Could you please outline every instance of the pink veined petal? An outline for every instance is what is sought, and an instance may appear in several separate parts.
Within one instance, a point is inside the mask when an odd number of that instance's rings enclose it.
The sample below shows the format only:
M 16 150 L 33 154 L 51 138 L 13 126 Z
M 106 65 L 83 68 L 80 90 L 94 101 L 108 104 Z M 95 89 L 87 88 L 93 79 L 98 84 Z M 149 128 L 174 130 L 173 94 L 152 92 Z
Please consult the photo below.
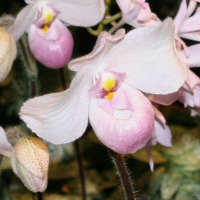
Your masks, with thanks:
M 88 122 L 88 114 L 89 102 L 88 91 L 91 86 L 92 80 L 96 71 L 89 70 L 91 66 L 85 66 L 84 68 L 80 69 L 72 81 L 70 89 L 60 93 L 49 94 L 31 99 L 24 103 L 21 109 L 20 116 L 22 120 L 26 122 L 27 126 L 40 137 L 54 144 L 62 144 L 71 142 L 82 136 L 87 126 Z
M 110 50 L 104 60 L 102 66 L 111 70 L 121 72 L 125 72 L 127 76 L 126 77 L 125 82 L 144 92 L 148 93 L 157 94 L 165 94 L 169 93 L 176 92 L 185 81 L 187 77 L 186 65 L 177 52 L 175 47 L 174 40 L 174 26 L 172 21 L 169 17 L 168 19 L 164 21 L 162 26 L 154 27 L 145 27 L 136 29 L 127 33 L 123 40 L 114 45 Z
M 15 21 L 13 25 L 8 29 L 9 32 L 15 40 L 15 41 L 19 40 L 21 36 L 22 36 L 24 32 L 28 30 L 29 27 L 32 22 L 36 17 L 38 12 L 39 7 L 43 4 L 45 3 L 41 1 L 35 1 L 35 3 L 28 5 L 23 9 L 20 12 L 17 16 Z
M 195 10 L 197 3 L 195 0 L 190 0 L 187 11 L 185 19 L 186 18 L 187 19 L 193 12 Z
M 199 23 L 200 19 L 199 21 L 200 17 L 200 9 L 199 7 L 195 14 L 187 19 L 185 19 L 183 23 L 182 24 L 182 25 L 179 30 L 180 33 L 189 32 L 196 31 L 200 30 L 200 21 Z
M 33 54 L 37 60 L 47 67 L 55 69 L 60 68 L 67 64 L 71 57 L 73 49 L 73 40 L 72 36 L 70 32 L 64 25 L 64 24 L 57 19 L 55 19 L 52 23 L 49 30 L 47 34 L 44 33 L 33 24 L 32 24 L 30 28 L 28 37 L 30 48 Z
M 198 84 L 200 84 L 200 78 L 193 72 L 189 69 L 188 70 L 188 76 L 187 81 L 186 81 L 190 88 L 193 89 L 194 89 L 194 87 Z
M 165 95 L 157 95 L 145 93 L 143 93 L 149 100 L 155 103 L 157 103 L 163 105 L 169 105 L 175 102 L 179 97 L 179 92 L 174 92 L 176 93 L 172 93 Z
M 188 39 L 200 42 L 200 31 L 195 31 L 193 32 L 185 33 L 181 33 L 178 35 L 182 38 Z
M 195 44 L 197 45 L 193 45 L 189 47 L 190 55 L 187 60 L 187 62 L 188 66 L 192 68 L 193 67 L 200 67 L 200 58 L 199 54 L 200 50 L 200 44 Z
M 97 23 L 101 21 L 104 15 L 105 11 L 105 5 L 104 0 L 55 0 L 48 0 L 48 5 L 51 5 L 52 7 L 60 12 L 58 16 L 59 19 L 66 23 L 70 25 L 87 27 L 96 25 Z
M 10 158 L 12 154 L 14 148 L 12 146 L 8 141 L 6 135 L 6 134 L 3 128 L 1 126 L 0 129 L 0 154 L 4 155 L 5 156 Z
M 175 29 L 175 33 L 178 34 L 180 28 L 185 18 L 187 10 L 187 5 L 186 0 L 182 0 L 182 2 L 179 9 L 177 14 L 174 19 Z
M 117 91 L 112 101 L 113 109 L 114 113 L 109 113 L 101 106 L 98 104 L 103 100 L 99 99 L 90 98 L 89 116 L 90 122 L 97 136 L 101 141 L 105 145 L 114 151 L 119 153 L 126 154 L 133 153 L 140 149 L 144 147 L 151 137 L 153 131 L 154 125 L 154 115 L 151 103 L 143 96 L 141 92 L 130 86 L 126 84 L 122 84 L 120 88 Z
M 160 120 L 155 120 L 155 124 L 154 128 L 155 126 L 156 137 L 157 141 L 161 144 L 168 147 L 171 147 L 172 145 L 171 140 L 172 142 L 172 136 L 171 131 L 167 125 L 162 123 Z
M 85 65 L 92 64 L 93 66 L 95 62 L 98 63 L 93 67 L 97 68 L 102 66 L 100 65 L 98 66 L 97 64 L 102 63 L 102 61 L 114 44 L 115 44 L 121 40 L 122 40 L 125 34 L 125 30 L 124 29 L 120 29 L 114 35 L 110 35 L 108 32 L 102 32 L 99 36 L 94 48 L 92 52 L 85 56 L 75 59 L 70 62 L 68 66 L 70 70 L 77 71 L 82 67 Z

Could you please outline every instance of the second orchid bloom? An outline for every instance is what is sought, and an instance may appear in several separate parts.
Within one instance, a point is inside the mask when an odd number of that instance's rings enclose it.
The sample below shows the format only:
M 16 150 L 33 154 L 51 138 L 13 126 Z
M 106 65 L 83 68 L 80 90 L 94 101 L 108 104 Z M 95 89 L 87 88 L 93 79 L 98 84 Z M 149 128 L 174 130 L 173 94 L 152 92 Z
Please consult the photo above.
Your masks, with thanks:
M 37 0 L 39 1 L 26 0 L 25 2 L 29 4 L 19 13 L 13 26 L 8 29 L 10 33 L 16 41 L 20 38 L 25 31 L 28 32 L 28 36 L 29 44 L 31 50 L 36 59 L 40 61 L 44 65 L 50 68 L 54 68 L 54 69 L 63 67 L 68 62 L 71 57 L 73 48 L 73 40 L 72 36 L 70 32 L 67 28 L 61 21 L 63 21 L 66 25 L 81 26 L 86 27 L 95 25 L 102 20 L 105 10 L 105 5 L 103 0 L 80 0 L 76 1 L 68 0 Z

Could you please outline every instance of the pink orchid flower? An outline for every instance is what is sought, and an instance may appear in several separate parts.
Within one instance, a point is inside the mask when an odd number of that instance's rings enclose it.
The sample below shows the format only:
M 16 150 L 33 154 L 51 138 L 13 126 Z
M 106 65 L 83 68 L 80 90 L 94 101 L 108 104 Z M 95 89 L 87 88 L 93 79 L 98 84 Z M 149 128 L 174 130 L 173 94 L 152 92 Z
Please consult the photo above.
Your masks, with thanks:
M 125 35 L 125 31 L 121 28 L 114 36 L 104 31 L 100 35 L 94 49 L 90 54 L 74 60 L 70 62 L 69 68 L 77 73 L 73 80 L 69 89 L 60 93 L 50 94 L 28 100 L 22 107 L 20 114 L 21 119 L 25 121 L 28 127 L 39 136 L 46 140 L 55 144 L 60 144 L 72 142 L 82 136 L 85 131 L 88 124 L 88 118 L 97 136 L 106 146 L 119 153 L 127 154 L 132 153 L 145 146 L 151 137 L 154 126 L 154 114 L 152 105 L 148 100 L 141 92 L 163 95 L 177 91 L 185 81 L 187 77 L 187 72 L 185 64 L 176 51 L 174 44 L 174 25 L 170 18 L 163 22 L 162 26 L 152 27 L 147 27 L 133 30 Z
M 9 31 L 16 41 L 20 38 L 25 31 L 29 32 L 28 33 L 28 37 L 30 48 L 34 56 L 44 65 L 50 68 L 61 68 L 68 62 L 71 57 L 73 48 L 73 40 L 72 36 L 70 32 L 67 28 L 61 21 L 62 21 L 68 25 L 78 26 L 82 26 L 84 27 L 96 25 L 103 17 L 105 10 L 105 5 L 103 0 L 37 0 L 26 0 L 25 2 L 29 4 L 18 14 L 15 22 L 13 26 L 9 28 Z
M 152 13 L 151 11 L 148 3 L 146 3 L 146 0 L 116 0 L 116 1 L 122 12 L 122 17 L 124 21 L 125 22 L 136 28 L 146 26 L 154 26 L 161 25 L 162 22 L 161 21 L 156 15 L 157 14 Z

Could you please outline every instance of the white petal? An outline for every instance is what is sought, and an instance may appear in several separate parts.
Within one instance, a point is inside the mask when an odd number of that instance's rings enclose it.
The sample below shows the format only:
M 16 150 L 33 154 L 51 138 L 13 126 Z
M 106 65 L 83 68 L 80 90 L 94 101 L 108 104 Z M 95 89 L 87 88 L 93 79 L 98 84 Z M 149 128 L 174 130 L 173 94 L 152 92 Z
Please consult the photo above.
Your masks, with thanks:
M 20 117 L 26 122 L 28 127 L 40 137 L 54 144 L 61 144 L 71 142 L 82 136 L 87 126 L 88 122 L 88 112 L 89 102 L 88 91 L 91 86 L 94 72 L 88 69 L 92 66 L 86 66 L 79 71 L 73 80 L 70 89 L 67 90 L 61 93 L 57 93 L 51 94 L 46 95 L 29 100 L 25 103 L 21 109 Z
M 0 129 L 0 154 L 5 155 L 3 156 L 11 157 L 13 149 L 14 149 L 10 143 L 8 141 L 4 130 L 1 126 Z
M 107 55 L 102 65 L 104 67 L 114 71 L 121 72 L 125 72 L 127 76 L 125 82 L 144 92 L 148 93 L 157 94 L 166 94 L 176 92 L 185 81 L 187 77 L 186 65 L 176 51 L 174 39 L 174 26 L 172 21 L 169 17 L 168 19 L 164 21 L 162 26 L 154 27 L 149 27 L 139 28 L 129 32 L 123 39 L 115 45 L 111 49 Z
M 101 21 L 104 15 L 105 11 L 105 5 L 104 0 L 48 0 L 48 5 L 51 5 L 52 7 L 60 12 L 58 16 L 58 18 L 62 20 L 64 22 L 70 25 L 87 27 L 96 25 L 97 23 Z
M 99 67 L 100 62 L 101 64 L 104 58 L 105 58 L 112 46 L 118 42 L 123 38 L 125 34 L 125 30 L 124 29 L 120 29 L 113 35 L 111 35 L 107 32 L 102 32 L 99 36 L 92 52 L 87 55 L 81 57 L 73 60 L 70 62 L 68 66 L 70 70 L 77 71 L 82 67 L 85 65 L 89 64 L 93 64 L 95 68 L 100 67 L 102 66 L 100 65 Z
M 28 5 L 23 9 L 20 12 L 17 16 L 15 22 L 8 30 L 15 40 L 16 41 L 20 39 L 20 38 L 27 29 L 31 23 L 35 18 L 37 14 L 38 9 L 41 4 L 42 3 L 38 2 L 33 4 Z
M 170 147 L 172 146 L 171 139 L 172 141 L 172 136 L 171 131 L 167 125 L 157 120 L 155 120 L 155 126 L 154 126 L 155 128 L 157 141 L 161 144 L 165 146 Z

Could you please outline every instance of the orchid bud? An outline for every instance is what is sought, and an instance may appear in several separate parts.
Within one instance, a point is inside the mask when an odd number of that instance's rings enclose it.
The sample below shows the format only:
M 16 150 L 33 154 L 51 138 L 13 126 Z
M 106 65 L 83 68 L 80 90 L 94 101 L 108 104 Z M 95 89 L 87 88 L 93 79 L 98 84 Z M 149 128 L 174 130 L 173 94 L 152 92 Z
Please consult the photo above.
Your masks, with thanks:
M 0 27 L 0 82 L 2 82 L 7 76 L 10 71 L 12 64 L 16 56 L 17 50 L 15 41 L 13 39 L 6 29 L 5 29 L 2 27 Z
M 47 185 L 48 174 L 49 158 L 49 151 L 47 147 L 42 141 L 37 138 L 33 137 L 24 137 L 19 140 L 15 146 L 11 159 L 11 163 L 13 170 L 15 173 L 21 180 L 28 189 L 33 192 L 42 192 L 46 189 Z

